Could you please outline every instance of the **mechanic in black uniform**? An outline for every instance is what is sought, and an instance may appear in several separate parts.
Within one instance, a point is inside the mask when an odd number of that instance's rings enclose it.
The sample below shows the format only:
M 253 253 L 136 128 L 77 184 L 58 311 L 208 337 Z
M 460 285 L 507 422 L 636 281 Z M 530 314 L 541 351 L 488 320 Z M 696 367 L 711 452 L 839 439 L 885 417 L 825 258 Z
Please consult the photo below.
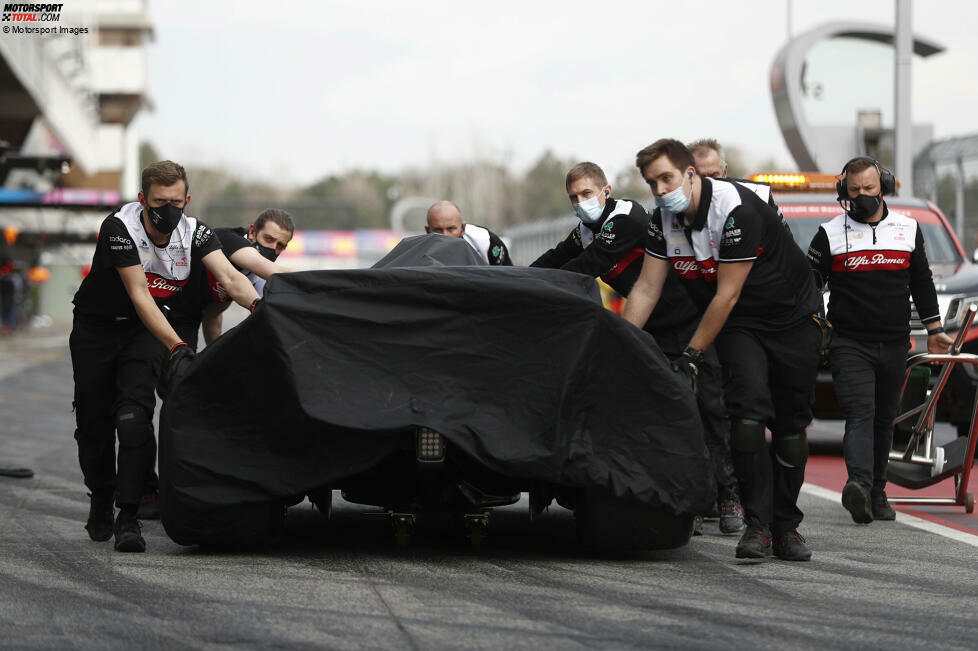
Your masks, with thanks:
M 295 225 L 290 213 L 280 209 L 267 209 L 258 215 L 254 222 L 247 227 L 221 228 L 214 229 L 221 243 L 223 253 L 231 262 L 234 267 L 246 276 L 255 288 L 258 294 L 262 296 L 265 281 L 273 274 L 292 271 L 276 263 L 277 258 L 287 247 L 294 235 Z M 207 294 L 202 311 L 202 328 L 205 344 L 211 344 L 222 333 L 222 315 L 231 302 L 229 294 L 210 272 L 205 269 L 207 277 Z
M 747 187 L 731 181 L 699 177 L 690 151 L 679 141 L 662 138 L 639 152 L 635 163 L 652 190 L 657 207 L 650 221 L 642 271 L 626 304 L 624 317 L 638 326 L 644 323 L 658 302 L 671 267 L 680 276 L 704 315 L 683 353 L 689 363 L 698 364 L 715 339 L 724 377 L 724 396 L 731 425 L 732 456 L 748 523 L 735 552 L 738 558 L 763 558 L 770 554 L 773 532 L 775 554 L 785 560 L 810 560 L 811 551 L 797 529 L 804 514 L 796 507 L 807 459 L 806 426 L 810 423 L 812 394 L 817 370 L 821 330 L 813 318 L 819 308 L 819 299 L 807 260 L 784 228 L 776 212 Z M 766 449 L 765 426 L 771 428 L 773 445 L 769 453 Z
M 574 166 L 566 176 L 565 187 L 576 215 L 581 221 L 565 239 L 531 263 L 531 267 L 559 268 L 600 278 L 623 296 L 628 296 L 642 268 L 643 249 L 649 217 L 644 207 L 636 201 L 612 198 L 612 189 L 602 169 L 594 163 L 583 162 Z M 714 348 L 709 346 L 706 361 L 700 365 L 696 379 L 697 399 L 718 492 L 721 532 L 736 533 L 744 528 L 743 514 L 729 453 L 728 426 L 722 398 L 722 380 Z M 670 360 L 678 360 L 699 320 L 699 313 L 678 278 L 667 277 L 662 297 L 644 326 Z M 701 533 L 702 519 L 697 517 L 695 533 Z
M 184 213 L 191 197 L 184 168 L 170 161 L 161 161 L 143 169 L 139 201 L 127 204 L 102 221 L 90 271 L 74 297 L 74 320 L 69 342 L 75 384 L 74 405 L 80 466 L 92 500 L 86 528 L 92 540 L 105 541 L 114 534 L 117 551 L 142 552 L 146 547 L 136 515 L 143 487 L 153 469 L 156 445 L 152 421 L 158 377 L 165 363 L 170 368 L 194 354 L 164 315 L 181 293 L 195 267 L 202 263 L 227 287 L 238 303 L 253 308 L 259 298 L 246 278 L 234 270 L 209 227 Z M 114 520 L 113 498 L 120 511 Z M 118 460 L 115 453 L 116 434 L 119 442 Z
M 823 283 L 828 282 L 831 292 L 827 314 L 835 329 L 829 351 L 836 396 L 845 415 L 844 453 L 849 477 L 842 493 L 842 503 L 857 523 L 896 519 L 885 494 L 886 474 L 910 341 L 910 295 L 928 332 L 928 353 L 944 353 L 954 343 L 942 328 L 937 296 L 925 250 L 922 230 L 913 218 L 889 211 L 883 196 L 895 192 L 895 178 L 873 158 L 857 157 L 845 164 L 836 192 L 844 213 L 821 225 L 810 245 L 808 257 Z
M 686 145 L 692 154 L 697 172 L 700 176 L 718 179 L 727 179 L 728 168 L 723 149 L 719 142 L 713 138 L 702 138 Z M 752 190 L 775 210 L 782 219 L 783 226 L 790 231 L 789 225 L 775 201 L 769 184 L 750 181 L 745 179 L 735 178 L 734 180 Z M 724 440 L 726 455 L 730 456 L 729 430 Z
M 703 138 L 686 145 L 692 154 L 697 172 L 700 176 L 718 179 L 723 179 L 727 178 L 728 167 L 722 147 L 716 139 L 710 138 Z M 749 188 L 774 208 L 783 219 L 780 209 L 775 202 L 769 184 L 761 183 L 735 178 L 734 180 Z M 724 440 L 726 455 L 730 456 L 729 430 Z M 783 220 L 784 227 L 790 230 L 787 221 Z
M 453 203 L 446 200 L 435 202 L 428 210 L 425 229 L 426 233 L 436 233 L 464 239 L 487 264 L 495 266 L 513 266 L 505 243 L 499 236 L 487 228 L 472 224 L 468 224 L 462 220 L 460 209 Z

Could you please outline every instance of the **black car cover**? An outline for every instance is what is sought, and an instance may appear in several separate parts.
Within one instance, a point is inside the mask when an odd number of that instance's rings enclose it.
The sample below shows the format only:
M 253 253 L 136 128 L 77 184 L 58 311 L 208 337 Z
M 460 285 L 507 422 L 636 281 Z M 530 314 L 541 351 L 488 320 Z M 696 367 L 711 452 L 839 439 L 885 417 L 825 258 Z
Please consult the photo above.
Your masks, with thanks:
M 411 426 L 428 425 L 489 469 L 513 477 L 575 487 L 596 487 L 622 497 L 685 514 L 706 513 L 715 495 L 695 399 L 647 334 L 602 307 L 593 278 L 560 270 L 485 266 L 463 240 L 435 235 L 407 238 L 381 262 L 386 266 L 359 270 L 298 272 L 273 276 L 255 313 L 202 351 L 165 401 L 160 424 L 159 474 L 162 520 L 169 537 L 181 544 L 218 544 L 260 537 L 280 516 L 287 499 L 369 469 L 390 455 Z

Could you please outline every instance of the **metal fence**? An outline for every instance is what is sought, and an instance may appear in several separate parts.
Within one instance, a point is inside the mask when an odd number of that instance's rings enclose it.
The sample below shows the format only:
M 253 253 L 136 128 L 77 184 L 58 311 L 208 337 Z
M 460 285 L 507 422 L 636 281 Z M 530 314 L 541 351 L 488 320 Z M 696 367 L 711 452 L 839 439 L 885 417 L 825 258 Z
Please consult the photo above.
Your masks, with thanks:
M 502 234 L 507 243 L 514 264 L 524 266 L 529 264 L 542 254 L 567 237 L 572 228 L 579 223 L 577 217 L 572 214 L 559 217 L 552 220 L 519 225 L 506 229 Z
M 966 191 L 969 181 L 966 172 L 966 165 L 972 169 L 974 179 L 974 169 L 978 162 L 978 134 L 966 136 L 950 138 L 932 142 L 916 156 L 914 164 L 915 176 L 915 185 L 918 195 L 929 199 L 940 206 L 953 222 L 958 236 L 967 249 L 971 246 L 974 240 L 972 236 L 978 226 L 978 221 L 973 217 L 978 211 L 978 206 L 967 206 L 965 201 Z M 954 184 L 954 203 L 952 211 L 948 201 L 940 201 L 941 181 L 948 176 L 952 176 Z

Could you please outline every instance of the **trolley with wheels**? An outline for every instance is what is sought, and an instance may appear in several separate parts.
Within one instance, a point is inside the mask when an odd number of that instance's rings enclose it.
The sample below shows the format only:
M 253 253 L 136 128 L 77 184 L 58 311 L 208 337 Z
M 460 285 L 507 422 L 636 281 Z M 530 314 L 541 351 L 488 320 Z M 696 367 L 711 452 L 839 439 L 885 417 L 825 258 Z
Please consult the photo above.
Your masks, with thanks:
M 904 449 L 895 448 L 890 451 L 887 477 L 890 482 L 908 489 L 916 490 L 936 484 L 948 478 L 954 478 L 954 495 L 950 497 L 912 496 L 888 497 L 891 503 L 904 504 L 963 506 L 968 514 L 974 511 L 975 497 L 968 489 L 978 434 L 978 393 L 974 402 L 968 437 L 958 438 L 944 445 L 937 445 L 934 439 L 935 411 L 941 392 L 945 389 L 952 367 L 957 364 L 968 364 L 978 367 L 978 355 L 960 353 L 960 348 L 976 314 L 978 307 L 971 306 L 966 315 L 965 323 L 958 333 L 948 354 L 921 354 L 910 358 L 901 393 L 901 401 L 906 396 L 916 369 L 922 369 L 928 364 L 944 364 L 931 390 L 922 389 L 923 403 L 900 414 L 894 421 L 895 425 L 915 419 Z

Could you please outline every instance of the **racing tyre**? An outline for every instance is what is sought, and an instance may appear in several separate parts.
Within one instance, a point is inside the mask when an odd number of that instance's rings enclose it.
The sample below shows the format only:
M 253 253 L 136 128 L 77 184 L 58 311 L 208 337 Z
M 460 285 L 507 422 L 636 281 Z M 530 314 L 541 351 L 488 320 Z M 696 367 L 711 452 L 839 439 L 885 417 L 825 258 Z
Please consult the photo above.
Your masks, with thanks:
M 600 552 L 652 550 L 678 548 L 688 543 L 692 534 L 693 516 L 675 515 L 660 508 L 627 501 L 596 492 L 585 491 L 579 499 L 575 513 L 578 538 L 587 548 Z
M 231 549 L 251 549 L 268 544 L 281 537 L 284 531 L 286 507 L 282 502 L 234 507 L 200 514 L 192 514 L 188 519 L 190 523 L 189 528 L 186 522 L 178 530 L 168 526 L 169 515 L 164 512 L 162 522 L 167 533 L 175 543 L 183 545 L 198 545 L 202 548 L 214 550 Z

